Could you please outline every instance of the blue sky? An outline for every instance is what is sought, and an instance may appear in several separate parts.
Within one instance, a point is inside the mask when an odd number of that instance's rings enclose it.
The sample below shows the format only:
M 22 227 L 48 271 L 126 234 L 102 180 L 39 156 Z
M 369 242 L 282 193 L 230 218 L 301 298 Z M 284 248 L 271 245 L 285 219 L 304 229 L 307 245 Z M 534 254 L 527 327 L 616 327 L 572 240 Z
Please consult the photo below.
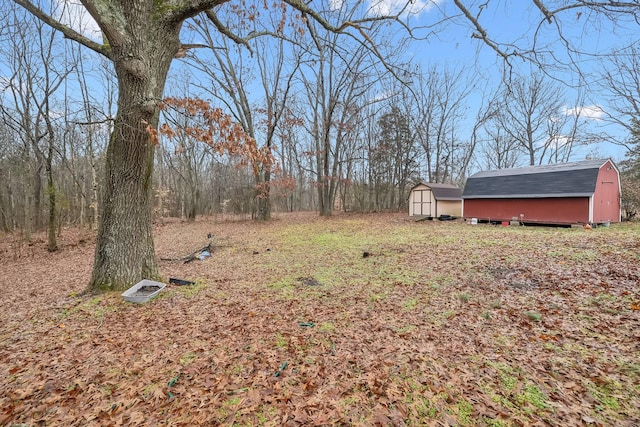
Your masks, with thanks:
M 581 9 L 569 11 L 559 15 L 561 22 L 555 21 L 551 24 L 544 20 L 541 12 L 529 1 L 506 1 L 501 2 L 464 2 L 474 16 L 478 10 L 468 4 L 488 3 L 479 18 L 479 22 L 488 33 L 488 37 L 497 42 L 506 53 L 513 52 L 515 48 L 526 51 L 534 47 L 540 52 L 548 52 L 540 58 L 548 63 L 544 70 L 550 77 L 562 83 L 562 90 L 566 93 L 568 102 L 564 109 L 568 115 L 580 111 L 582 117 L 590 117 L 593 131 L 604 131 L 622 136 L 627 134 L 603 120 L 603 110 L 608 110 L 607 97 L 597 85 L 602 67 L 603 56 L 614 50 L 640 42 L 638 23 L 620 20 L 616 25 L 605 19 L 597 19 Z M 415 43 L 413 51 L 407 53 L 416 61 L 424 64 L 447 63 L 455 67 L 466 67 L 474 70 L 496 85 L 504 75 L 505 69 L 527 74 L 538 69 L 529 62 L 513 56 L 509 65 L 481 40 L 471 37 L 474 31 L 471 22 L 460 16 L 447 24 L 441 31 L 424 41 Z M 440 18 L 441 14 L 452 16 L 461 14 L 451 0 L 442 0 L 437 7 L 410 18 L 411 23 L 418 26 L 430 24 Z M 621 160 L 624 156 L 624 149 L 617 145 L 605 143 L 579 150 L 576 156 L 597 155 Z M 585 95 L 583 105 L 570 104 L 570 100 L 577 98 L 579 87 Z M 565 38 L 576 50 L 582 50 L 584 54 L 569 53 L 560 36 Z M 547 5 L 558 2 L 546 0 Z
M 463 0 L 474 16 L 478 13 L 477 4 L 488 3 L 478 19 L 492 39 L 505 44 L 501 46 L 507 52 L 511 50 L 506 44 L 511 43 L 523 50 L 533 46 L 533 36 L 538 29 L 537 47 L 541 51 L 546 50 L 562 61 L 567 60 L 567 51 L 558 40 L 558 27 L 573 45 L 591 53 L 607 53 L 613 48 L 638 42 L 638 25 L 633 23 L 623 23 L 619 28 L 607 22 L 595 20 L 583 11 L 571 11 L 563 14 L 561 27 L 546 22 L 538 28 L 543 17 L 541 12 L 529 1 L 473 1 Z M 417 13 L 405 17 L 411 27 L 429 26 L 429 31 L 433 30 L 425 39 L 416 41 L 403 54 L 426 69 L 432 64 L 445 65 L 457 69 L 463 68 L 486 79 L 488 86 L 497 85 L 504 74 L 505 62 L 490 48 L 480 40 L 471 37 L 473 31 L 470 22 L 461 16 L 452 0 L 414 0 L 412 7 Z M 580 85 L 588 90 L 583 106 L 567 103 L 565 110 L 569 113 L 578 109 L 592 115 L 592 125 L 595 130 L 606 123 L 600 119 L 601 109 L 607 109 L 606 97 L 592 84 L 601 65 L 598 56 L 584 55 L 575 57 L 586 81 Z M 83 33 L 95 39 L 100 39 L 100 33 L 86 13 L 80 14 L 82 7 L 76 1 L 58 0 L 61 4 L 65 1 L 68 12 L 66 20 L 75 28 L 82 28 Z M 575 87 L 579 80 L 576 71 L 569 66 L 557 67 L 545 67 L 546 72 L 555 79 L 567 83 L 565 90 L 568 100 L 574 99 Z M 623 158 L 624 150 L 617 146 L 604 144 L 578 151 L 575 155 L 583 157 L 588 154 L 606 157 L 610 156 L 617 160 Z M 514 57 L 511 61 L 512 69 L 524 74 L 528 73 L 532 68 L 530 63 Z M 404 4 L 399 0 L 384 0 L 371 7 L 377 10 L 387 11 Z M 444 16 L 456 17 L 440 25 L 432 26 Z M 477 95 L 469 100 L 471 107 L 481 101 Z M 337 6 L 341 0 L 327 0 L 329 5 Z M 546 0 L 545 4 L 557 3 L 559 0 Z M 610 132 L 620 132 L 609 127 Z

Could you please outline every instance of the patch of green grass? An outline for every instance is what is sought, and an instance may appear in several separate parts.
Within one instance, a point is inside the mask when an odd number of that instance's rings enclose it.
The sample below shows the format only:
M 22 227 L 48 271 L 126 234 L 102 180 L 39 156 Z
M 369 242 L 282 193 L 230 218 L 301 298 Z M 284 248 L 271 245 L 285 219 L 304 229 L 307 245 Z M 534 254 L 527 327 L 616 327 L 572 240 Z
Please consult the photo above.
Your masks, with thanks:
M 633 377 L 640 378 L 640 362 L 636 363 L 633 363 L 625 361 L 621 361 L 615 360 L 618 365 L 620 370 L 626 374 Z
M 449 320 L 455 317 L 456 313 L 455 311 L 451 310 L 447 310 L 447 311 L 439 313 L 437 313 L 434 317 L 433 321 L 434 325 L 439 326 L 441 326 L 445 324 L 447 320 Z
M 551 342 L 546 342 L 543 344 L 543 348 L 547 350 L 559 353 L 563 350 L 559 347 L 559 346 Z
M 377 267 L 370 270 L 363 269 L 361 273 L 371 284 L 381 284 L 386 286 L 393 285 L 412 285 L 420 281 L 420 273 L 416 269 L 406 265 L 399 265 L 394 259 L 390 258 L 382 262 L 377 263 L 375 267 Z
M 462 293 L 457 297 L 461 300 L 460 301 L 467 303 L 471 300 L 471 295 L 465 292 L 466 293 Z
M 542 318 L 542 315 L 539 313 L 531 311 L 529 311 L 525 313 L 528 319 L 535 322 L 541 322 Z
M 605 411 L 603 410 L 617 411 L 621 409 L 621 405 L 618 397 L 622 391 L 621 385 L 615 381 L 610 381 L 603 384 L 596 385 L 592 383 L 588 388 L 596 399 L 597 403 L 595 407 L 597 411 Z
M 441 400 L 441 396 L 436 396 L 431 399 L 426 398 L 423 394 L 427 388 L 425 385 L 415 380 L 407 373 L 401 373 L 400 378 L 410 387 L 404 387 L 407 391 L 405 398 L 405 403 L 407 403 L 410 411 L 419 419 L 433 419 L 437 418 L 439 411 L 436 403 Z
M 291 277 L 285 277 L 278 280 L 276 281 L 268 284 L 267 287 L 271 289 L 278 290 L 293 290 L 294 288 L 294 284 L 297 280 Z
M 196 357 L 195 353 L 191 352 L 188 352 L 181 356 L 180 360 L 179 358 L 179 363 L 182 365 L 187 365 L 193 362 L 196 358 Z
M 439 412 L 437 408 L 432 401 L 422 396 L 418 395 L 409 395 L 406 400 L 406 403 L 411 404 L 411 410 L 414 411 L 418 419 L 433 419 L 437 418 Z
M 105 396 L 111 396 L 116 389 L 117 391 L 117 385 L 104 385 L 100 387 L 100 389 Z
M 370 293 L 369 296 L 369 300 L 374 303 L 377 302 L 382 301 L 387 298 L 387 294 L 385 293 Z
M 283 336 L 279 333 L 277 333 L 276 336 L 276 346 L 279 348 L 284 348 L 288 347 L 288 342 L 287 338 Z
M 407 334 L 414 330 L 416 328 L 415 325 L 406 325 L 406 326 L 395 328 L 395 332 L 401 335 Z
M 460 400 L 456 405 L 456 413 L 458 419 L 462 425 L 473 425 L 472 412 L 473 414 L 473 406 L 469 402 L 465 400 Z
M 146 386 L 143 390 L 142 395 L 146 398 L 150 397 L 150 396 L 155 393 L 153 392 L 160 388 L 160 385 L 157 383 L 150 383 L 150 384 Z
M 583 321 L 589 323 L 593 322 L 594 319 L 591 315 L 581 313 L 576 316 L 575 316 L 577 320 Z
M 78 315 L 82 317 L 89 317 L 99 319 L 102 323 L 105 313 L 118 311 L 119 306 L 115 301 L 119 302 L 121 300 L 112 298 L 107 295 L 97 295 L 73 307 L 63 309 L 58 315 L 58 320 L 61 320 L 71 316 Z
M 356 403 L 358 402 L 357 398 L 353 396 L 348 396 L 343 398 L 342 398 L 338 401 L 338 405 L 344 409 L 347 409 L 351 407 Z
M 291 277 L 285 277 L 273 282 L 268 284 L 267 288 L 278 292 L 279 297 L 285 300 L 291 300 L 300 297 L 300 293 L 296 293 L 295 283 L 298 280 Z
M 490 362 L 488 365 L 497 371 L 497 376 L 499 380 L 499 388 L 495 389 L 491 384 L 487 384 L 484 388 L 485 392 L 489 395 L 493 401 L 513 410 L 529 416 L 538 411 L 546 411 L 552 409 L 548 401 L 548 396 L 542 392 L 536 384 L 530 381 L 524 380 L 522 371 L 507 364 Z
M 239 397 L 236 397 L 225 400 L 223 403 L 224 406 L 230 407 L 235 406 L 239 404 L 241 400 Z
M 322 322 L 318 327 L 318 329 L 320 332 L 329 333 L 335 332 L 336 329 L 334 324 L 331 322 Z
M 496 368 L 498 369 L 501 386 L 508 392 L 512 391 L 515 387 L 518 382 L 516 375 L 515 377 L 515 372 L 510 366 L 502 364 L 495 364 Z
M 580 251 L 571 251 L 568 256 L 570 260 L 583 262 L 588 261 L 596 261 L 598 258 L 598 253 L 593 250 L 584 250 Z
M 193 285 L 180 286 L 177 289 L 179 293 L 187 297 L 192 297 L 208 287 L 206 283 L 203 280 L 197 279 Z M 159 294 L 162 295 L 162 292 Z
M 613 315 L 619 315 L 623 313 L 623 311 L 614 308 L 608 307 L 602 307 L 601 310 L 602 312 L 607 313 Z
M 403 307 L 405 311 L 410 311 L 416 308 L 419 302 L 418 298 L 413 297 L 406 300 Z
M 530 383 L 524 386 L 524 390 L 516 396 L 516 402 L 522 406 L 531 405 L 539 409 L 545 410 L 551 408 L 547 401 L 548 401 L 548 397 L 542 392 L 539 389 L 535 384 Z
M 453 277 L 449 275 L 437 275 L 428 280 L 429 281 L 425 284 L 431 289 L 436 290 L 451 284 L 453 281 Z
M 490 417 L 483 417 L 482 419 L 482 423 L 487 427 L 506 427 L 510 424 L 508 424 L 504 421 L 488 418 Z
M 490 308 L 494 309 L 498 309 L 502 308 L 502 304 L 501 301 L 497 300 L 495 300 L 490 303 Z
M 592 355 L 592 351 L 588 348 L 582 345 L 577 342 L 572 343 L 568 342 L 563 344 L 562 349 L 563 351 L 577 353 L 580 358 L 587 359 Z
M 217 418 L 219 422 L 223 422 L 227 423 L 229 416 L 233 415 L 232 411 L 243 401 L 238 397 L 234 397 L 223 401 L 221 406 L 217 409 L 215 413 Z M 231 425 L 237 425 L 235 422 Z
M 591 296 L 586 299 L 586 303 L 587 305 L 598 306 L 602 306 L 609 302 L 614 302 L 616 299 L 616 297 L 612 295 L 606 293 L 602 293 L 595 296 Z
M 259 407 L 259 411 L 256 414 L 257 421 L 259 426 L 263 426 L 269 421 L 274 419 L 277 415 L 277 409 L 271 405 L 265 404 Z

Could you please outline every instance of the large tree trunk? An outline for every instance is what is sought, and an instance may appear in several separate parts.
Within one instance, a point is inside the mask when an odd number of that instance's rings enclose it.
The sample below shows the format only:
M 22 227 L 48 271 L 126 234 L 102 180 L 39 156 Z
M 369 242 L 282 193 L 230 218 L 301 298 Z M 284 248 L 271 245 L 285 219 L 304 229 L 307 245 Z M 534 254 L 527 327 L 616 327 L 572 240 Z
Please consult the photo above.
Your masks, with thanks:
M 139 24 L 135 28 L 129 27 L 129 37 L 120 44 L 111 41 L 115 67 L 119 83 L 118 110 L 106 155 L 105 186 L 92 280 L 89 287 L 91 291 L 120 290 L 128 288 L 143 278 L 157 279 L 159 275 L 152 237 L 152 209 L 151 196 L 154 147 L 146 127 L 157 128 L 159 112 L 158 104 L 162 97 L 165 82 L 171 62 L 178 49 L 180 23 L 161 25 L 150 15 L 134 19 L 130 17 L 129 22 Z M 145 10 L 133 10 L 128 13 L 149 13 Z

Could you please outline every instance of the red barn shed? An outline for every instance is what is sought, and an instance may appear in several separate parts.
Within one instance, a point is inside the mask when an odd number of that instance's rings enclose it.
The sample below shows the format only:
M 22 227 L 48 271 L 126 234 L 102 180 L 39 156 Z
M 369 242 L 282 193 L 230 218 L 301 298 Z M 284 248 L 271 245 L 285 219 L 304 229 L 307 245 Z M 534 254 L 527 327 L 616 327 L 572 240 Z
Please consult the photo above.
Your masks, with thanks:
M 463 193 L 463 217 L 481 220 L 498 221 L 510 221 L 514 219 L 525 222 L 555 224 L 589 223 L 596 224 L 611 222 L 620 222 L 621 216 L 619 172 L 611 159 L 591 160 L 569 163 L 518 168 L 479 172 L 468 178 Z

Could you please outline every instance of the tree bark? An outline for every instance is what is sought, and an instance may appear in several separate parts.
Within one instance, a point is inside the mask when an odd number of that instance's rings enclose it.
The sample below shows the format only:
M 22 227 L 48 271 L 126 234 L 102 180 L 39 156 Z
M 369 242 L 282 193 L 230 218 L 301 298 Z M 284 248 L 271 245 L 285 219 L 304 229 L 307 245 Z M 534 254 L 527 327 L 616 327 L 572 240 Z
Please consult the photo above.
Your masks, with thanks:
M 58 250 L 56 235 L 56 228 L 57 193 L 56 195 L 57 190 L 55 186 L 53 174 L 54 139 L 54 129 L 48 114 L 46 120 L 48 136 L 48 145 L 45 168 L 47 177 L 47 191 L 49 204 L 48 221 L 47 225 L 48 231 L 48 239 L 47 248 L 50 253 Z M 49 109 L 48 100 L 47 101 L 46 113 L 49 114 Z
M 24 198 L 24 204 L 23 208 L 24 216 L 24 224 L 23 222 L 25 241 L 30 242 L 31 241 L 33 226 L 33 182 L 30 178 L 29 173 L 31 170 L 31 161 L 29 151 L 25 145 L 25 152 L 23 155 L 23 166 L 24 170 L 22 174 Z
M 106 156 L 105 185 L 92 279 L 89 287 L 91 291 L 124 290 L 142 279 L 158 279 L 159 274 L 152 236 L 152 176 L 154 149 L 147 127 L 156 130 L 159 116 L 158 104 L 161 99 L 170 64 L 180 45 L 179 38 L 180 22 L 162 23 L 148 9 L 132 7 L 128 14 L 138 14 L 143 16 L 127 16 L 129 35 L 121 44 L 111 41 L 113 60 L 119 83 L 118 110 Z
M 258 174 L 256 178 L 257 188 L 256 194 L 257 206 L 257 219 L 264 221 L 269 221 L 271 218 L 271 214 L 270 185 L 271 175 L 269 170 L 265 170 L 262 174 Z

